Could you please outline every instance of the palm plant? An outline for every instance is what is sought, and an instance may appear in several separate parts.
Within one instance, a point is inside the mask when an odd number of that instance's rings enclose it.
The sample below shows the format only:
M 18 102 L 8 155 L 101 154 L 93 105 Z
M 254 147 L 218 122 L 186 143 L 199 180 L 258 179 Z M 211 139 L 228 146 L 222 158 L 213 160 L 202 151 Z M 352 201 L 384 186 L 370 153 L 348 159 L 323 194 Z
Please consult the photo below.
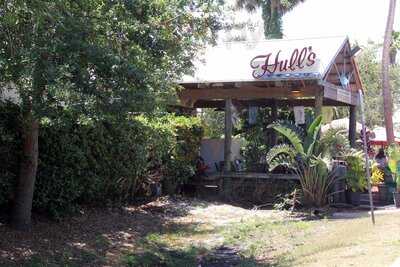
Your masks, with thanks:
M 264 23 L 264 32 L 266 39 L 279 39 L 283 37 L 282 28 L 282 19 L 283 15 L 292 10 L 296 6 L 300 3 L 304 2 L 306 0 L 237 0 L 235 5 L 239 8 L 244 9 L 250 12 L 254 12 L 257 8 L 261 8 L 262 12 L 262 16 Z
M 322 122 L 322 117 L 318 116 L 308 128 L 306 131 L 290 122 L 278 122 L 270 124 L 268 127 L 273 129 L 285 137 L 289 143 L 280 144 L 273 147 L 267 154 L 270 172 L 279 166 L 286 167 L 298 175 L 302 189 L 304 198 L 304 204 L 316 207 L 324 207 L 327 203 L 328 195 L 335 178 L 334 173 L 330 172 L 328 166 L 319 154 L 319 135 Z

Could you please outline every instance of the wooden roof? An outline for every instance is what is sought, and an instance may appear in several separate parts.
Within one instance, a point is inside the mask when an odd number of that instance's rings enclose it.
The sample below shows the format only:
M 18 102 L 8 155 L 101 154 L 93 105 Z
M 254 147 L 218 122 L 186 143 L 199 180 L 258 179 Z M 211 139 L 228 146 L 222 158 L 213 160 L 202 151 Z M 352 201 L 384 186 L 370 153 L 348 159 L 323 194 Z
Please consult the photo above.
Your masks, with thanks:
M 197 61 L 195 73 L 191 76 L 185 76 L 179 83 L 184 89 L 178 93 L 182 105 L 193 107 L 217 107 L 221 105 L 221 101 L 227 98 L 231 98 L 242 104 L 268 105 L 273 102 L 284 105 L 302 105 L 307 106 L 312 105 L 315 95 L 323 89 L 324 105 L 330 105 L 337 106 L 358 104 L 358 92 L 362 87 L 358 71 L 348 38 L 338 37 L 329 38 L 322 38 L 287 40 L 274 40 L 255 43 L 241 42 L 229 43 L 207 49 L 202 59 Z

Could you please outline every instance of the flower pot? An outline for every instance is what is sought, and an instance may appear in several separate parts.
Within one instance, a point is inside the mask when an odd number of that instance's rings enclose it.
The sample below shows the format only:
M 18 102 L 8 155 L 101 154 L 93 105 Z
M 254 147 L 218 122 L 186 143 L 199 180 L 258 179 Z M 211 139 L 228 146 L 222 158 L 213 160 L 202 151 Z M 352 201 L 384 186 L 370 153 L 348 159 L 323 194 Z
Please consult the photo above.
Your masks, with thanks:
M 400 208 L 400 193 L 396 192 L 394 192 L 393 195 L 394 201 L 394 205 L 395 203 L 396 208 Z
M 385 184 L 379 184 L 378 187 L 379 199 L 381 203 L 387 203 L 389 195 L 387 194 L 389 193 L 388 188 Z
M 360 204 L 360 192 L 346 191 L 346 198 L 348 203 L 353 205 L 355 206 L 359 206 Z

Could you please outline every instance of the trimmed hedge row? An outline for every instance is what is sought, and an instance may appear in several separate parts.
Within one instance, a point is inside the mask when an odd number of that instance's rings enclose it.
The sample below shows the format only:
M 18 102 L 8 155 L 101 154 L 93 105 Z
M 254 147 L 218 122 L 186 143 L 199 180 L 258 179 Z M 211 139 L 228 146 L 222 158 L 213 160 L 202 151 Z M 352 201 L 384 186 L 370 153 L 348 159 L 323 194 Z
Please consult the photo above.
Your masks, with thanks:
M 59 216 L 76 208 L 80 204 L 89 204 L 104 205 L 112 203 L 122 203 L 130 201 L 140 193 L 145 191 L 145 187 L 149 184 L 149 175 L 156 175 L 168 184 L 179 184 L 194 174 L 195 162 L 203 132 L 200 121 L 196 118 L 191 118 L 170 115 L 159 118 L 148 118 L 141 116 L 133 117 L 124 121 L 96 121 L 86 120 L 78 122 L 66 117 L 53 122 L 49 120 L 41 122 L 39 138 L 39 163 L 33 205 L 34 209 L 47 212 L 53 216 Z M 20 147 L 17 125 L 18 113 L 13 110 L 14 115 L 10 116 L 10 108 L 3 108 L 0 117 L 1 141 L 0 155 L 2 163 L 0 167 L 0 205 L 5 204 L 11 200 L 14 187 L 15 179 L 18 173 L 18 162 Z

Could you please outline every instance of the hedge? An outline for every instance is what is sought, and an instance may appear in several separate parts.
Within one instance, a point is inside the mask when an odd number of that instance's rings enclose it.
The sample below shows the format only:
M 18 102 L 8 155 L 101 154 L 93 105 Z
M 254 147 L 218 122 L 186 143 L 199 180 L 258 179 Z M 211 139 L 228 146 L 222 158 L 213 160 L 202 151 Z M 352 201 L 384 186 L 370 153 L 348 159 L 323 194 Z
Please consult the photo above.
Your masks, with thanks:
M 144 193 L 150 175 L 155 175 L 162 179 L 164 184 L 175 185 L 183 182 L 194 174 L 195 163 L 203 132 L 200 121 L 196 118 L 192 118 L 168 115 L 157 118 L 149 118 L 142 116 L 136 116 L 125 120 L 115 121 L 106 120 L 98 121 L 83 119 L 78 122 L 66 116 L 56 121 L 42 120 L 39 137 L 39 163 L 33 205 L 34 209 L 46 212 L 53 216 L 60 216 L 75 209 L 81 204 L 92 204 L 101 205 L 125 203 Z M 1 135 L 0 154 L 2 163 L 0 167 L 0 206 L 10 204 L 17 174 L 20 143 L 18 124 L 18 109 L 2 105 L 0 115 L 0 131 Z

